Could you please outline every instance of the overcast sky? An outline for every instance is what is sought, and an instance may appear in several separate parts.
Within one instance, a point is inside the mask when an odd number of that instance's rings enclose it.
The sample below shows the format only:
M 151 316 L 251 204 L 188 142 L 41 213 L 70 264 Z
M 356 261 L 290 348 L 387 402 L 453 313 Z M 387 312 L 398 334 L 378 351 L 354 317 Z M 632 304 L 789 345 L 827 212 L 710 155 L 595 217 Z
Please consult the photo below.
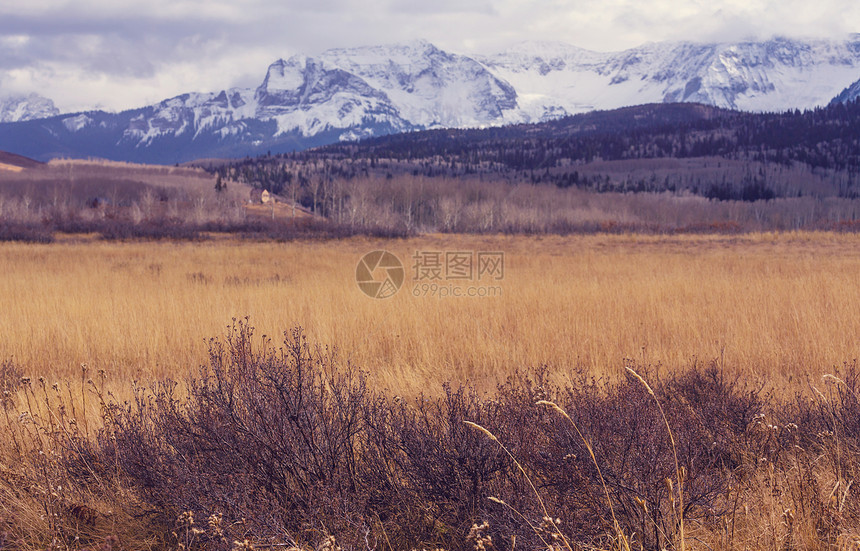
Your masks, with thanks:
M 751 38 L 763 39 L 778 35 L 796 37 L 842 37 L 860 30 L 860 3 L 856 0 L 503 0 L 152 0 L 140 3 L 122 0 L 3 0 L 0 6 L 0 94 L 37 92 L 49 97 L 65 112 L 96 107 L 113 110 L 142 106 L 188 91 L 214 91 L 233 86 L 258 86 L 270 62 L 296 53 L 315 54 L 329 48 L 381 44 L 422 38 L 455 53 L 490 53 L 527 39 L 560 41 L 599 51 L 614 51 L 661 40 L 730 41 Z

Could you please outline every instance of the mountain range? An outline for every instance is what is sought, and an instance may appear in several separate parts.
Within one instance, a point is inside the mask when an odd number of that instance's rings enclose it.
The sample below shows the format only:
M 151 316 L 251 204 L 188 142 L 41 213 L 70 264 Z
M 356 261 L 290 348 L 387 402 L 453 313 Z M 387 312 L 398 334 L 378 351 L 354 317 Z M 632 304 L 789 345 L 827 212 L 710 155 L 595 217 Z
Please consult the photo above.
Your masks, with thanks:
M 761 42 L 706 44 L 687 42 L 653 43 L 621 52 L 599 53 L 560 43 L 527 42 L 493 55 L 465 55 L 447 52 L 426 41 L 382 46 L 329 50 L 317 56 L 296 56 L 271 63 L 261 84 L 255 88 L 235 88 L 209 93 L 186 93 L 153 105 L 117 113 L 95 111 L 58 115 L 52 103 L 32 101 L 33 111 L 0 103 L 0 114 L 7 113 L 0 124 L 0 149 L 44 160 L 60 156 L 171 163 L 206 157 L 233 157 L 294 150 L 381 135 L 435 128 L 474 128 L 547 121 L 574 114 L 648 103 L 699 103 L 735 110 L 762 112 L 807 109 L 855 99 L 860 95 L 860 33 L 841 40 L 797 40 L 782 38 Z
M 15 122 L 46 118 L 57 116 L 60 112 L 51 100 L 34 93 L 26 95 L 16 95 L 0 96 L 0 123 Z

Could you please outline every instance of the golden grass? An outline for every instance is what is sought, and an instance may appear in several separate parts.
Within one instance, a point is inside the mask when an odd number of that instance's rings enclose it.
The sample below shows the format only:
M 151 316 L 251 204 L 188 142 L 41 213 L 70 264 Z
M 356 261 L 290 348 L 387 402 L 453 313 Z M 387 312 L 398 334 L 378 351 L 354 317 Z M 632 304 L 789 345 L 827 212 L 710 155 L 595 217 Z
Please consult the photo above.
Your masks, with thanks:
M 427 390 L 448 379 L 489 384 L 518 368 L 549 364 L 560 374 L 577 365 L 602 373 L 620 374 L 626 356 L 671 369 L 714 360 L 752 376 L 793 378 L 833 372 L 835 367 L 860 355 L 860 236 L 823 233 L 800 233 L 735 236 L 430 236 L 392 241 L 358 238 L 329 242 L 267 243 L 217 239 L 203 243 L 117 243 L 75 239 L 47 245 L 0 243 L 0 358 L 13 358 L 28 374 L 75 380 L 83 362 L 94 372 L 104 367 L 115 381 L 179 375 L 206 361 L 206 338 L 222 335 L 231 318 L 249 316 L 258 334 L 278 335 L 297 324 L 303 326 L 312 342 L 337 345 L 344 357 L 371 371 L 377 383 L 404 391 Z M 504 251 L 507 265 L 500 298 L 417 298 L 412 295 L 411 255 L 416 251 Z M 362 295 L 353 278 L 360 255 L 375 249 L 387 249 L 399 256 L 408 270 L 404 288 L 391 299 L 375 300 Z
M 4 170 L 17 173 L 23 171 L 23 167 L 21 167 L 4 163 L 0 163 L 0 171 Z

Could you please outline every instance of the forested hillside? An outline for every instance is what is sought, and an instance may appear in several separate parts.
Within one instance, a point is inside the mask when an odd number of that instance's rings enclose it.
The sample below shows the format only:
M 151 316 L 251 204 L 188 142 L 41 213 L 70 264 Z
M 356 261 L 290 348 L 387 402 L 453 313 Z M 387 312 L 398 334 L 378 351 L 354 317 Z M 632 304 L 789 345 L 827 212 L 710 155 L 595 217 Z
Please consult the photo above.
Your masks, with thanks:
M 651 105 L 581 115 L 541 124 L 470 130 L 438 130 L 389 136 L 360 142 L 334 145 L 299 153 L 264 157 L 225 164 L 219 170 L 280 194 L 296 180 L 302 188 L 312 188 L 314 178 L 350 180 L 380 172 L 392 176 L 405 173 L 430 177 L 475 177 L 603 191 L 684 191 L 713 198 L 750 200 L 809 195 L 855 197 L 858 193 L 857 173 L 860 169 L 860 105 L 857 101 L 804 112 L 797 111 L 777 114 L 750 114 L 691 104 Z M 679 161 L 674 163 L 634 162 L 655 159 Z
M 202 163 L 225 177 L 262 187 L 335 220 L 375 219 L 398 220 L 409 228 L 505 230 L 524 226 L 542 231 L 557 224 L 578 226 L 582 216 L 571 217 L 570 211 L 601 204 L 599 221 L 674 228 L 707 223 L 746 225 L 749 216 L 757 227 L 794 228 L 856 220 L 859 210 L 854 202 L 860 195 L 860 101 L 801 112 L 751 114 L 692 104 L 655 104 L 580 115 L 546 123 L 485 129 L 424 131 L 334 145 L 298 153 Z M 730 206 L 735 203 L 755 205 L 755 214 L 736 214 L 751 207 Z M 766 223 L 769 210 L 780 211 L 771 224 Z M 691 209 L 688 203 L 696 197 L 706 201 Z M 529 214 L 511 215 L 515 208 L 529 209 Z M 643 201 L 662 205 L 646 207 Z M 478 208 L 483 214 L 467 214 Z

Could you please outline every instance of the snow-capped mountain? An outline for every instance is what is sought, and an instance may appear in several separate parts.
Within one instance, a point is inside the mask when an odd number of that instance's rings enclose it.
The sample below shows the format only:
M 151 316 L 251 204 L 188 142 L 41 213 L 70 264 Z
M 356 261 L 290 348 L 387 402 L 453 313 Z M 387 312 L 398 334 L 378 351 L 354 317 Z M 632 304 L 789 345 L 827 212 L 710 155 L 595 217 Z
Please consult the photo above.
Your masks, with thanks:
M 323 59 L 296 56 L 286 60 L 279 60 L 271 65 L 261 86 L 257 88 L 253 98 L 256 118 L 275 121 L 279 135 L 297 131 L 304 136 L 312 136 L 333 128 L 346 129 L 345 138 L 354 139 L 353 131 L 357 130 L 366 135 L 371 135 L 380 127 L 386 127 L 394 131 L 407 130 L 413 126 L 405 122 L 384 92 L 372 86 L 359 76 L 334 65 Z
M 854 35 L 847 41 L 798 41 L 786 39 L 728 44 L 654 43 L 621 52 L 599 53 L 555 43 L 525 43 L 499 54 L 477 58 L 498 77 L 508 82 L 517 90 L 519 107 L 528 120 L 551 118 L 563 113 L 572 114 L 598 109 L 609 109 L 636 104 L 662 102 L 694 102 L 747 111 L 776 111 L 825 105 L 846 86 L 860 78 L 860 35 Z
M 59 111 L 50 99 L 32 93 L 28 95 L 0 96 L 0 123 L 22 121 L 52 117 L 58 115 Z
M 445 52 L 424 40 L 399 45 L 330 50 L 321 55 L 325 61 L 361 78 L 376 90 L 382 91 L 403 118 L 416 127 L 470 127 L 499 124 L 505 120 L 508 113 L 517 110 L 517 92 L 510 84 L 498 78 L 480 63 L 469 57 Z
M 694 102 L 750 111 L 773 111 L 826 105 L 839 93 L 856 96 L 860 74 L 860 34 L 844 40 L 776 40 L 727 44 L 654 43 L 621 52 L 599 53 L 557 43 L 529 42 L 494 55 L 470 56 L 446 52 L 425 41 L 384 46 L 329 50 L 315 57 L 296 56 L 271 63 L 260 86 L 254 89 L 237 88 L 211 93 L 187 93 L 144 108 L 113 114 L 99 111 L 58 116 L 51 102 L 38 124 L 20 115 L 13 124 L 0 124 L 0 148 L 41 159 L 59 155 L 103 157 L 128 160 L 171 163 L 207 156 L 237 156 L 298 149 L 334 142 L 427 128 L 490 126 L 541 121 L 593 110 L 656 102 Z
M 247 120 L 274 122 L 276 136 L 294 135 L 298 138 L 309 138 L 333 131 L 341 141 L 424 128 L 494 125 L 504 122 L 506 113 L 517 110 L 516 91 L 508 84 L 496 78 L 478 62 L 466 57 L 447 53 L 422 40 L 407 44 L 366 48 L 330 50 L 318 57 L 296 56 L 271 64 L 261 85 L 255 89 L 233 89 L 214 94 L 187 94 L 170 99 L 154 106 L 154 115 L 139 113 L 123 137 L 145 144 L 162 135 L 191 133 L 196 137 L 205 132 L 215 132 L 223 138 L 242 135 L 247 129 Z M 79 126 L 77 119 L 69 118 L 70 124 Z

